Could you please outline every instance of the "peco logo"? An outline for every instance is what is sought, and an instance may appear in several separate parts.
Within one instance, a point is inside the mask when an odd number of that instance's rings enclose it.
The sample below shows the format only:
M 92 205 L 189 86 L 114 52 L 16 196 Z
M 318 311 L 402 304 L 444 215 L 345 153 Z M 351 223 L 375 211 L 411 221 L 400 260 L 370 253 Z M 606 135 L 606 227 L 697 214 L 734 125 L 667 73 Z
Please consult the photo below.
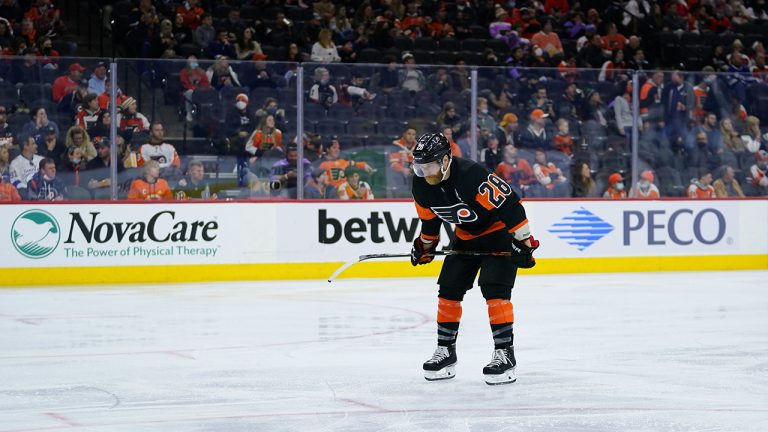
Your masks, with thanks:
M 596 242 L 614 230 L 613 226 L 598 216 L 583 207 L 582 207 L 568 214 L 551 226 L 548 231 L 564 241 L 582 251 Z
M 42 210 L 34 209 L 23 213 L 15 219 L 11 227 L 11 241 L 16 251 L 27 258 L 36 259 L 44 258 L 52 253 L 57 247 L 60 241 L 61 233 L 58 221 L 50 214 Z

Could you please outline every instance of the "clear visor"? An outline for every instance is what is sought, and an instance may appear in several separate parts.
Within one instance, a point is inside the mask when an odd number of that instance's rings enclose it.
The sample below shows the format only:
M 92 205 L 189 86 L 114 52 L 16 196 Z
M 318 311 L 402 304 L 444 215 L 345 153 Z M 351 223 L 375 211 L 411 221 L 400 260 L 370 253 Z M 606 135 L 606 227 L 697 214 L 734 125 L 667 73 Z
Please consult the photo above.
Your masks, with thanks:
M 412 166 L 414 172 L 416 176 L 421 177 L 425 177 L 438 175 L 441 171 L 440 170 L 440 164 L 436 161 L 423 164 L 415 163 Z

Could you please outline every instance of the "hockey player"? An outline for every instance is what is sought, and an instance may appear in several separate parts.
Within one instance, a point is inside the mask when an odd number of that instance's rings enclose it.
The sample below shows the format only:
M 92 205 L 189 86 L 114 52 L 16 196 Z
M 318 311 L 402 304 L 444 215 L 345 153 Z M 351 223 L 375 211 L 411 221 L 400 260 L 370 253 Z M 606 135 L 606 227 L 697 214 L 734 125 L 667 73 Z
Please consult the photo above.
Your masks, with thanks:
M 481 271 L 478 282 L 483 296 L 486 300 L 494 345 L 492 360 L 483 370 L 486 383 L 493 385 L 510 383 L 516 381 L 513 342 L 513 306 L 510 300 L 518 267 L 531 268 L 536 264 L 532 254 L 540 244 L 531 235 L 526 213 L 518 197 L 506 182 L 476 162 L 451 156 L 449 142 L 443 134 L 429 132 L 420 138 L 413 151 L 413 177 L 412 191 L 418 215 L 422 223 L 421 233 L 414 241 L 411 253 L 411 265 L 430 263 L 438 244 L 441 220 L 457 225 L 456 232 L 458 239 L 453 249 L 459 251 L 512 252 L 512 256 L 485 256 L 451 255 L 446 258 L 438 282 L 437 347 L 431 359 L 424 363 L 423 368 L 427 381 L 454 378 L 457 359 L 455 346 L 462 312 L 461 303 L 466 292 L 472 288 L 477 272 Z

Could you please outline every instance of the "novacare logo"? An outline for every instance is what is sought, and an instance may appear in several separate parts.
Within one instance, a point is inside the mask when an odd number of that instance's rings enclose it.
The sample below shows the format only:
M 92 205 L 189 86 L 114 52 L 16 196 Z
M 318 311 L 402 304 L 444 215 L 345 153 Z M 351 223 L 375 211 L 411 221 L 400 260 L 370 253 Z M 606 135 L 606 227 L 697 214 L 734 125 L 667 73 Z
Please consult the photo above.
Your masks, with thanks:
M 26 211 L 16 218 L 13 223 L 11 229 L 11 241 L 14 247 L 19 253 L 28 258 L 37 259 L 43 258 L 51 254 L 59 244 L 61 233 L 57 220 L 50 214 L 42 210 L 35 209 Z

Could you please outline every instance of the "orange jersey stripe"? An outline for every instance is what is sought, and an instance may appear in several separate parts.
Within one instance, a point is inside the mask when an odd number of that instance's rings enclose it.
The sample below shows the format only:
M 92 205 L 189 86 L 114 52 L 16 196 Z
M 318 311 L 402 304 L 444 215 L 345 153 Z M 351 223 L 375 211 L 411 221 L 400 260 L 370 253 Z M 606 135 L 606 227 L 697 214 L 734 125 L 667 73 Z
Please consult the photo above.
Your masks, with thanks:
M 435 218 L 436 216 L 432 210 L 421 206 L 417 203 L 415 203 L 417 213 L 420 219 L 425 220 L 431 220 Z
M 508 230 L 508 232 L 512 233 L 516 231 L 528 223 L 528 219 L 527 218 L 514 227 Z

